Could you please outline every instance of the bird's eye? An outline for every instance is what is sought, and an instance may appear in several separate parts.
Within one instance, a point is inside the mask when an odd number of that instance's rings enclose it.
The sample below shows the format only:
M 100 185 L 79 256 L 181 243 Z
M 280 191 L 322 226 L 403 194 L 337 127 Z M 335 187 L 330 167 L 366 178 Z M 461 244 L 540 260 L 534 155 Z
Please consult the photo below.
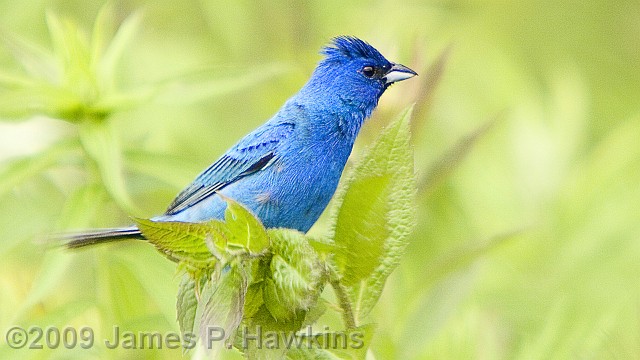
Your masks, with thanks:
M 369 78 L 371 78 L 375 75 L 375 71 L 374 67 L 370 66 L 365 66 L 364 68 L 363 66 L 362 73 L 363 75 Z

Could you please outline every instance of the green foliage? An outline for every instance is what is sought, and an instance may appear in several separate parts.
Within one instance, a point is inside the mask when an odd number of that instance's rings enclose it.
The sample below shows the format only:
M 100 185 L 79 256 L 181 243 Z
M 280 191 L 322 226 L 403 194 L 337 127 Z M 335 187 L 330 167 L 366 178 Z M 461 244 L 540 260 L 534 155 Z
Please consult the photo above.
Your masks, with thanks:
M 99 10 L 91 32 L 87 32 L 75 22 L 61 17 L 50 11 L 45 15 L 52 50 L 45 49 L 41 45 L 6 32 L 1 33 L 0 41 L 12 54 L 22 71 L 0 70 L 0 120 L 24 121 L 40 115 L 69 122 L 78 125 L 77 138 L 66 140 L 31 159 L 15 162 L 0 179 L 0 197 L 7 187 L 28 177 L 37 176 L 57 164 L 67 161 L 66 157 L 71 150 L 81 150 L 81 160 L 92 175 L 98 177 L 116 204 L 129 214 L 143 213 L 130 198 L 124 177 L 128 160 L 124 156 L 117 128 L 110 119 L 126 112 L 145 106 L 153 100 L 176 104 L 192 104 L 212 97 L 225 95 L 249 87 L 283 73 L 287 69 L 280 64 L 264 64 L 261 69 L 239 69 L 216 71 L 209 69 L 197 69 L 187 73 L 172 72 L 161 80 L 139 85 L 123 85 L 122 64 L 123 60 L 132 49 L 135 37 L 140 31 L 142 12 L 138 11 L 128 16 L 117 26 L 118 13 L 113 4 L 107 3 Z M 154 171 L 152 175 L 158 178 L 166 177 L 166 173 Z M 147 163 L 141 172 L 148 172 L 150 167 Z
M 138 91 L 127 94 L 118 92 L 113 81 L 118 64 L 125 50 L 129 47 L 134 34 L 138 32 L 141 17 L 139 12 L 126 19 L 109 41 L 111 29 L 109 28 L 113 14 L 113 8 L 105 5 L 98 15 L 90 38 L 74 22 L 62 19 L 50 12 L 47 16 L 47 23 L 53 47 L 53 53 L 49 53 L 38 46 L 19 38 L 10 36 L 5 38 L 7 44 L 28 75 L 0 74 L 0 85 L 5 88 L 0 105 L 0 115 L 8 117 L 21 118 L 37 114 L 43 114 L 73 122 L 79 122 L 88 119 L 102 119 L 112 113 L 126 109 L 149 95 Z
M 110 24 L 114 16 L 112 7 L 106 4 L 99 13 L 90 37 L 72 21 L 62 19 L 50 12 L 47 15 L 47 24 L 53 49 L 51 53 L 23 39 L 8 35 L 4 37 L 4 41 L 27 75 L 0 73 L 0 117 L 21 120 L 37 115 L 43 115 L 80 124 L 79 135 L 82 148 L 98 171 L 106 188 L 117 203 L 130 213 L 138 212 L 126 191 L 122 171 L 121 147 L 112 126 L 102 121 L 110 115 L 126 110 L 147 100 L 151 94 L 146 91 L 120 91 L 114 81 L 117 68 L 125 50 L 129 47 L 134 35 L 138 30 L 140 19 L 139 12 L 125 19 L 115 34 L 111 34 Z
M 178 320 L 183 334 L 197 333 L 203 345 L 217 353 L 232 343 L 252 359 L 287 354 L 291 340 L 304 346 L 294 346 L 293 358 L 316 356 L 323 358 L 331 356 L 343 359 L 364 358 L 373 330 L 371 326 L 359 326 L 360 321 L 368 314 L 378 300 L 387 277 L 397 265 L 406 245 L 406 240 L 413 223 L 415 183 L 411 150 L 409 144 L 409 118 L 412 111 L 408 110 L 386 129 L 349 175 L 349 179 L 337 195 L 334 235 L 330 236 L 330 243 L 314 240 L 299 232 L 288 229 L 266 229 L 252 214 L 235 201 L 226 198 L 225 221 L 215 220 L 203 223 L 162 222 L 140 219 L 136 221 L 144 236 L 162 253 L 179 264 L 179 268 L 187 270 L 179 287 L 177 299 Z M 327 309 L 319 298 L 330 276 L 336 292 L 349 335 L 338 344 L 309 343 L 311 337 L 324 337 L 325 341 L 336 341 L 334 333 L 299 335 L 303 325 L 312 326 Z M 247 342 L 245 333 L 249 328 L 253 332 L 267 331 L 276 333 L 273 348 L 263 349 L 261 345 Z M 210 342 L 213 326 L 222 334 L 214 342 Z
M 312 336 L 318 345 L 309 351 L 308 345 L 311 341 L 309 336 L 302 337 L 302 345 L 299 349 L 295 348 L 287 353 L 287 357 L 292 360 L 298 360 L 317 359 L 321 360 L 340 359 L 365 359 L 368 348 L 365 344 L 369 344 L 374 333 L 374 326 L 370 323 L 344 332 L 329 334 L 317 334 Z
M 272 240 L 271 244 L 272 258 L 267 273 L 263 296 L 265 305 L 276 321 L 287 321 L 294 317 L 299 310 L 307 311 L 315 304 L 318 295 L 323 289 L 325 273 L 324 265 L 318 254 L 312 247 L 305 236 L 301 233 L 284 229 L 269 229 L 269 235 Z
M 225 212 L 225 219 L 226 229 L 222 232 L 225 236 L 227 245 L 232 246 L 239 247 L 252 254 L 259 254 L 263 252 L 267 249 L 269 242 L 265 228 L 249 211 L 236 202 L 230 199 L 225 199 L 227 202 L 227 208 Z
M 137 224 L 144 235 L 161 252 L 167 255 L 170 259 L 194 266 L 198 264 L 205 266 L 217 259 L 213 254 L 219 254 L 213 249 L 224 246 L 215 244 L 225 240 L 213 224 L 198 224 L 179 222 L 159 222 L 143 219 L 136 219 Z
M 195 324 L 196 314 L 198 307 L 198 294 L 199 292 L 196 287 L 196 280 L 189 274 L 184 274 L 178 290 L 176 307 L 177 311 L 177 317 L 180 328 L 183 332 L 193 332 Z M 198 283 L 198 290 L 200 283 Z
M 410 108 L 395 122 L 385 130 L 370 150 L 355 167 L 336 195 L 337 202 L 334 239 L 336 247 L 335 260 L 340 276 L 340 281 L 348 290 L 353 309 L 353 315 L 356 324 L 369 313 L 379 298 L 387 278 L 398 264 L 407 244 L 408 238 L 415 224 L 415 209 L 414 200 L 416 184 L 413 167 L 413 158 L 410 144 L 409 121 L 411 114 Z
M 200 337 L 207 349 L 216 352 L 226 347 L 226 340 L 233 336 L 243 317 L 244 302 L 248 284 L 247 274 L 242 263 L 233 263 L 227 268 L 223 269 L 221 273 L 215 274 L 213 278 L 200 279 L 204 284 L 198 297 L 198 305 L 195 314 L 194 328 Z M 216 327 L 218 332 L 223 334 L 215 343 L 209 342 L 212 327 Z M 182 328 L 183 333 L 192 331 Z
M 225 212 L 225 221 L 215 220 L 203 223 L 167 222 L 161 222 L 144 219 L 136 219 L 136 223 L 145 237 L 170 259 L 196 269 L 210 267 L 217 262 L 219 266 L 225 266 L 234 257 L 243 255 L 250 256 L 256 256 L 265 252 L 269 243 L 266 230 L 260 222 L 247 210 L 236 202 L 230 199 L 225 199 L 228 205 Z
M 102 0 L 36 1 L 0 1 L 0 207 L 0 253 L 3 259 L 0 299 L 0 330 L 16 325 L 92 326 L 98 339 L 110 337 L 115 324 L 123 330 L 168 333 L 177 331 L 175 292 L 184 276 L 174 276 L 176 265 L 142 242 L 125 242 L 75 253 L 59 253 L 39 241 L 51 232 L 128 224 L 130 215 L 145 217 L 162 212 L 175 194 L 203 168 L 246 133 L 266 119 L 303 84 L 318 61 L 318 48 L 340 32 L 366 38 L 386 55 L 417 70 L 420 76 L 388 90 L 360 135 L 352 156 L 356 163 L 387 122 L 409 103 L 415 103 L 411 130 L 418 186 L 416 224 L 400 266 L 388 277 L 381 297 L 364 322 L 376 322 L 367 357 L 381 359 L 637 358 L 640 353 L 638 303 L 640 183 L 639 141 L 640 45 L 635 15 L 640 12 L 638 0 L 604 1 L 436 2 L 419 1 L 369 2 L 227 2 L 222 12 L 218 2 L 117 2 L 105 8 Z M 342 293 L 327 286 L 314 306 L 291 322 L 276 322 L 263 304 L 263 282 L 271 271 L 267 253 L 245 270 L 249 280 L 241 326 L 267 322 L 274 329 L 301 329 L 311 322 L 317 332 L 340 332 L 343 328 L 339 298 L 351 302 L 347 286 Z M 0 344 L 0 358 L 118 359 L 122 358 L 177 359 L 184 349 L 73 349 L 15 350 Z M 335 228 L 334 217 L 325 215 L 306 237 L 322 261 L 328 264 L 336 246 L 326 235 Z M 295 350 L 286 356 L 336 358 L 330 350 Z M 271 359 L 278 354 L 257 348 L 247 350 Z M 220 354 L 228 360 L 242 357 L 235 350 Z M 54 40 L 56 20 L 65 40 Z M 197 350 L 184 357 L 202 358 Z

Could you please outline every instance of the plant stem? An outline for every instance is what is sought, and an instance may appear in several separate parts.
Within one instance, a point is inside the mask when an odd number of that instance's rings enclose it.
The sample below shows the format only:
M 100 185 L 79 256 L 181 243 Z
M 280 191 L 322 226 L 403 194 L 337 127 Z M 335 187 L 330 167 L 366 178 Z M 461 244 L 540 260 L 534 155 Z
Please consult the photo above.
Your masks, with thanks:
M 80 142 L 88 157 L 96 167 L 98 171 L 99 178 L 107 191 L 117 205 L 125 212 L 129 214 L 140 214 L 141 212 L 132 201 L 128 194 L 123 173 L 123 162 L 120 143 L 112 124 L 106 121 L 100 121 L 92 117 L 88 117 L 83 120 L 79 130 Z
M 356 328 L 356 323 L 350 301 L 348 296 L 346 287 L 337 280 L 332 280 L 331 284 L 338 298 L 339 304 L 342 310 L 343 320 L 345 324 L 347 329 L 352 329 Z

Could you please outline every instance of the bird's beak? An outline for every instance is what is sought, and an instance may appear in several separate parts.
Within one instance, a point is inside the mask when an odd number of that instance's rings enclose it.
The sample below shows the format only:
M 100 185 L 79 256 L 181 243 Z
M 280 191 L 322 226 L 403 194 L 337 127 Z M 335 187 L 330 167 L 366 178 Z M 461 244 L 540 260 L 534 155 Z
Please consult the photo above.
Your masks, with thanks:
M 400 81 L 405 80 L 418 75 L 416 72 L 405 66 L 400 64 L 392 64 L 392 67 L 388 70 L 383 79 L 387 85 Z

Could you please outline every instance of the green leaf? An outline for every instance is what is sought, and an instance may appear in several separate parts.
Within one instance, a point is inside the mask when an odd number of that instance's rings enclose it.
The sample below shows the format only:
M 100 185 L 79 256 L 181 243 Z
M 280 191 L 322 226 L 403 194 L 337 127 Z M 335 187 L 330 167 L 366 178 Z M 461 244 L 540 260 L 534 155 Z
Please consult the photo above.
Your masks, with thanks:
M 418 189 L 421 194 L 428 194 L 435 190 L 460 164 L 471 152 L 475 147 L 479 141 L 486 137 L 496 125 L 505 116 L 499 113 L 495 118 L 481 125 L 469 134 L 460 139 L 457 143 L 440 157 L 423 176 L 418 185 Z
M 54 53 L 62 66 L 62 81 L 60 85 L 69 89 L 78 94 L 84 103 L 88 103 L 97 97 L 98 90 L 95 75 L 91 68 L 91 52 L 89 48 L 89 40 L 86 35 L 75 22 L 65 19 L 60 19 L 53 12 L 48 12 L 46 18 L 54 49 Z
M 96 72 L 100 82 L 107 90 L 111 90 L 114 86 L 112 82 L 116 77 L 116 71 L 118 63 L 129 46 L 135 35 L 138 31 L 142 20 L 142 13 L 138 11 L 127 17 L 119 27 L 111 42 L 106 48 L 103 55 L 100 59 Z M 100 32 L 100 28 L 96 26 L 94 29 L 94 34 Z
M 235 201 L 229 198 L 222 197 L 227 203 L 227 207 L 225 211 L 225 222 L 228 230 L 229 238 L 227 238 L 228 244 L 238 246 L 248 250 L 250 253 L 257 254 L 263 253 L 269 247 L 269 241 L 266 230 L 262 224 L 251 212 Z
M 245 68 L 233 69 L 223 68 L 224 72 L 217 70 L 207 69 L 183 75 L 173 76 L 162 82 L 163 86 L 157 97 L 154 99 L 156 103 L 181 106 L 193 104 L 204 101 L 210 101 L 211 98 L 218 97 L 237 92 L 254 87 L 262 82 L 270 80 L 289 71 L 291 67 L 278 63 L 272 63 L 270 64 L 262 64 L 253 68 Z M 220 72 L 224 74 L 224 77 L 219 76 Z
M 247 277 L 250 279 L 249 284 L 245 298 L 244 311 L 245 317 L 249 318 L 255 315 L 264 304 L 263 297 L 263 288 L 267 271 L 268 271 L 269 262 L 267 257 L 261 257 L 253 259 L 245 259 L 249 276 Z
M 253 316 L 244 320 L 243 325 L 236 335 L 234 346 L 244 352 L 245 357 L 249 359 L 279 359 L 283 357 L 287 350 L 285 343 L 296 338 L 295 333 L 301 328 L 305 321 L 307 312 L 303 311 L 296 312 L 294 316 L 285 321 L 283 320 L 279 321 L 275 319 L 264 304 Z
M 107 295 L 104 299 L 100 298 L 99 301 L 101 306 L 105 306 L 109 309 L 110 315 L 109 321 L 116 324 L 125 322 L 145 315 L 149 313 L 151 308 L 150 305 L 149 296 L 141 282 L 145 280 L 139 278 L 134 274 L 137 270 L 135 265 L 116 256 L 110 254 L 99 260 L 99 265 L 96 270 L 100 277 L 97 280 L 102 288 L 98 293 Z
M 17 318 L 22 316 L 29 311 L 35 306 L 39 304 L 48 296 L 56 292 L 67 277 L 69 268 L 73 259 L 62 252 L 47 252 L 41 260 L 41 265 L 34 280 L 30 285 L 30 289 L 26 295 L 22 300 L 21 305 L 18 309 L 14 309 L 13 313 Z M 66 201 L 64 205 L 60 210 L 60 220 L 62 228 L 73 227 L 86 227 L 91 221 L 101 204 L 101 200 L 104 196 L 100 188 L 92 184 L 86 184 L 76 189 Z
M 194 332 L 194 325 L 198 302 L 196 295 L 196 282 L 190 274 L 184 274 L 178 290 L 176 309 L 177 309 L 177 317 L 180 327 L 182 333 L 185 334 Z
M 264 304 L 263 293 L 264 280 L 260 280 L 259 282 L 255 282 L 249 285 L 247 292 L 246 299 L 245 297 L 244 312 L 245 316 L 250 317 L 254 316 L 263 305 Z
M 336 251 L 336 247 L 334 243 L 333 244 L 333 239 L 321 238 L 312 237 L 307 234 L 305 236 L 310 246 L 317 252 L 321 259 L 326 260 L 326 258 L 333 255 Z
M 80 99 L 73 93 L 63 88 L 59 88 L 43 82 L 35 82 L 26 86 L 21 86 L 0 93 L 0 116 L 7 119 L 20 120 L 36 115 L 44 114 L 54 118 L 61 118 L 71 121 L 77 120 L 78 116 L 82 111 L 82 104 Z
M 234 339 L 235 332 L 242 320 L 245 296 L 247 292 L 249 280 L 241 263 L 236 262 L 224 269 L 217 280 L 206 279 L 198 304 L 195 317 L 201 340 L 206 349 L 216 353 L 224 348 L 228 348 L 227 339 Z
M 336 250 L 334 259 L 340 275 L 340 283 L 347 287 L 352 304 L 355 323 L 369 313 L 379 298 L 387 278 L 398 264 L 407 244 L 407 238 L 414 226 L 416 184 L 413 166 L 413 157 L 410 144 L 410 130 L 409 121 L 412 109 L 408 109 L 384 131 L 373 145 L 351 172 L 337 193 L 336 200 L 334 239 Z
M 288 307 L 281 297 L 281 293 L 276 286 L 272 278 L 267 278 L 263 283 L 263 302 L 266 307 L 275 320 L 280 322 L 289 320 L 295 316 L 295 309 Z
M 365 359 L 374 331 L 374 327 L 371 323 L 347 331 L 327 332 L 313 334 L 311 335 L 302 333 L 302 346 L 294 348 L 287 352 L 287 359 L 294 360 L 328 360 L 343 359 L 348 360 Z
M 315 304 L 324 284 L 325 276 L 324 266 L 314 249 L 309 244 L 304 234 L 294 230 L 286 229 L 269 229 L 268 233 L 272 244 L 272 255 L 269 270 L 264 289 L 264 302 L 274 318 L 279 321 L 291 319 L 300 310 L 307 310 Z
M 369 176 L 354 178 L 348 191 L 345 195 L 335 235 L 337 246 L 339 250 L 335 259 L 336 263 L 342 274 L 342 283 L 346 286 L 352 286 L 363 280 L 374 272 L 385 252 L 385 242 L 391 236 L 389 227 L 384 226 L 390 207 L 389 197 L 391 190 L 389 186 L 391 179 L 390 173 L 379 176 Z
M 134 219 L 144 236 L 162 253 L 168 256 L 170 259 L 184 262 L 197 268 L 208 268 L 215 262 L 216 258 L 207 243 L 219 244 L 224 241 L 221 237 L 217 229 L 212 225 L 215 221 L 204 223 L 166 222 L 155 221 L 144 219 Z
M 96 62 L 102 57 L 109 40 L 113 37 L 114 29 L 113 23 L 115 18 L 113 2 L 107 2 L 99 10 L 94 23 L 91 35 L 91 68 L 95 71 L 98 67 Z
M 41 152 L 32 156 L 16 160 L 0 169 L 0 197 L 4 196 L 18 185 L 41 174 L 51 167 L 76 154 L 79 149 L 78 142 L 74 140 L 66 140 L 60 142 Z
M 104 185 L 117 204 L 129 214 L 142 213 L 133 203 L 127 191 L 124 177 L 121 144 L 113 126 L 110 122 L 98 121 L 84 121 L 80 127 L 80 138 L 82 145 L 86 152 L 93 161 L 97 167 Z
M 14 88 L 19 87 L 24 87 L 33 85 L 36 82 L 31 79 L 22 75 L 15 74 L 4 69 L 0 69 L 0 89 Z
M 54 82 L 59 81 L 60 73 L 56 65 L 56 59 L 45 49 L 37 44 L 14 35 L 3 32 L 0 34 L 3 45 L 11 52 L 13 56 L 27 73 L 32 80 L 41 80 L 49 82 Z
M 96 101 L 91 104 L 89 111 L 100 116 L 117 112 L 121 112 L 135 108 L 140 105 L 146 103 L 155 96 L 158 90 L 155 86 L 141 86 L 132 89 L 122 90 L 115 92 L 105 93 Z
M 91 224 L 100 214 L 99 210 L 107 198 L 107 195 L 103 188 L 97 183 L 88 183 L 79 187 L 69 196 L 64 205 L 60 210 L 60 215 L 57 226 L 60 229 L 64 229 L 85 228 Z

